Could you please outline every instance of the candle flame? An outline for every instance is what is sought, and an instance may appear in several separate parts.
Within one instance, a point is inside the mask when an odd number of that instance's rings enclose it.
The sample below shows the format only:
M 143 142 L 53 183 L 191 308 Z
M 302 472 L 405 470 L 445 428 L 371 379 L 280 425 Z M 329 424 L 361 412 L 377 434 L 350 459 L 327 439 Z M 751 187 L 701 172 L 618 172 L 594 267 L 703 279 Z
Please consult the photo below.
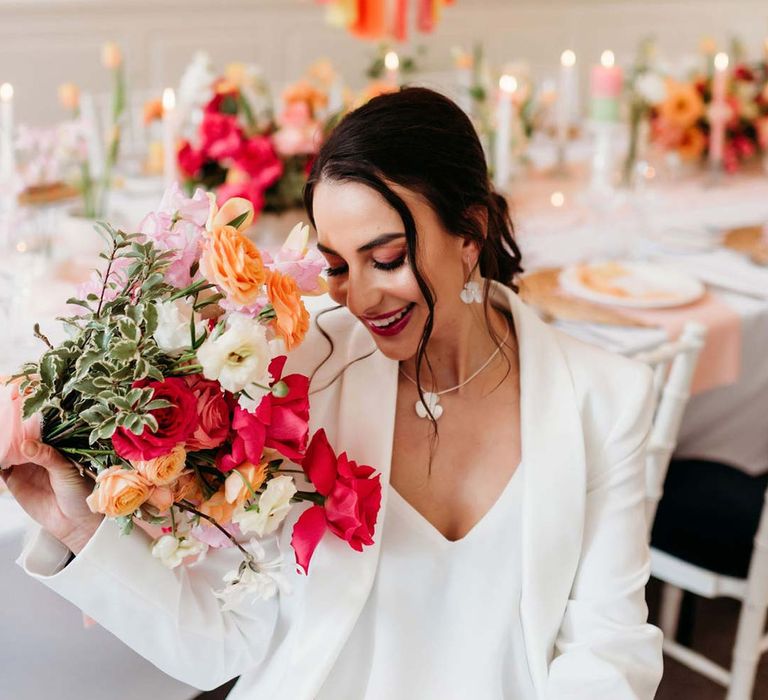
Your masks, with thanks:
M 558 191 L 552 193 L 550 200 L 551 204 L 555 207 L 558 208 L 563 206 L 565 202 L 565 197 L 563 193 Z
M 13 98 L 14 92 L 13 86 L 7 82 L 0 85 L 0 99 L 4 102 L 9 102 Z
M 518 82 L 514 75 L 505 74 L 501 76 L 499 82 L 499 86 L 501 90 L 507 93 L 514 93 L 518 87 Z
M 384 63 L 386 70 L 393 71 L 398 69 L 400 64 L 399 56 L 395 51 L 390 51 L 386 53 L 384 59 Z
M 175 94 L 173 88 L 164 88 L 162 95 L 162 103 L 163 111 L 167 112 L 175 108 Z
M 729 57 L 725 52 L 717 53 L 714 59 L 714 65 L 717 70 L 722 71 L 726 70 L 729 64 Z
M 613 67 L 615 63 L 615 56 L 612 50 L 604 50 L 601 55 L 601 65 L 607 68 Z
M 562 52 L 561 57 L 561 65 L 569 67 L 574 66 L 576 62 L 576 53 L 572 50 L 569 49 Z

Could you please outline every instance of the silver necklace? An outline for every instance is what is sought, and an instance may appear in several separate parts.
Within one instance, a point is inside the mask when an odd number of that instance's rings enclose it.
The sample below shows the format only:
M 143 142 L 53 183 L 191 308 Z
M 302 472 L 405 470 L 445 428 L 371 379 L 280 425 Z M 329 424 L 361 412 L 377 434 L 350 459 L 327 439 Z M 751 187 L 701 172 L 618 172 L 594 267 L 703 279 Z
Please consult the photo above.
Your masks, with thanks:
M 483 370 L 487 368 L 490 364 L 500 352 L 502 347 L 509 338 L 510 330 L 508 326 L 506 334 L 500 345 L 495 350 L 488 358 L 474 373 L 461 383 L 453 387 L 436 392 L 423 392 L 423 402 L 421 399 L 416 402 L 414 408 L 419 418 L 428 419 L 430 412 L 436 421 L 443 413 L 443 408 L 439 401 L 439 397 L 445 394 L 458 390 L 467 384 L 479 375 Z M 401 374 L 412 383 L 418 387 L 416 380 L 411 377 L 400 367 Z

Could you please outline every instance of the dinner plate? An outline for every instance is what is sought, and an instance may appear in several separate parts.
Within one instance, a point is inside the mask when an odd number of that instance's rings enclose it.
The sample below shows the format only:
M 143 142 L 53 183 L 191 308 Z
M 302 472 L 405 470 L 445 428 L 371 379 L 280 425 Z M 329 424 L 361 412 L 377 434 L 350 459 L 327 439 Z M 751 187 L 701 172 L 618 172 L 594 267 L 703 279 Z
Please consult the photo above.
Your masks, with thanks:
M 705 287 L 701 282 L 675 269 L 660 264 L 612 260 L 568 266 L 562 271 L 559 278 L 561 288 L 569 294 L 592 302 L 629 308 L 667 308 L 685 305 L 701 298 L 705 292 Z

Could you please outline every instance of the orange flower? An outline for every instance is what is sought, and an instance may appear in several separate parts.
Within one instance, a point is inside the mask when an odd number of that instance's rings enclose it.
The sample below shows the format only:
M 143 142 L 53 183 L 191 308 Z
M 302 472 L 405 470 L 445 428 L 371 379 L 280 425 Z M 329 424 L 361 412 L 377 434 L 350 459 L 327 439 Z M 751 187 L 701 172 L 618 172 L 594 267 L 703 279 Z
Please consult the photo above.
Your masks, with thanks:
M 209 232 L 206 238 L 200 264 L 204 276 L 224 293 L 229 301 L 241 306 L 246 306 L 255 302 L 260 295 L 266 274 L 261 255 L 257 247 L 234 226 L 224 225 Z
M 199 511 L 213 518 L 221 525 L 225 525 L 231 522 L 232 516 L 236 508 L 240 504 L 234 503 L 229 503 L 226 498 L 224 484 L 220 489 L 198 507 Z
M 191 469 L 182 473 L 179 477 L 176 482 L 171 485 L 173 493 L 173 498 L 174 502 L 184 500 L 189 500 L 195 502 L 203 499 L 203 495 L 195 473 Z
M 95 513 L 102 513 L 110 517 L 117 517 L 131 514 L 148 499 L 154 487 L 137 471 L 132 469 L 124 469 L 119 464 L 103 471 L 96 477 L 96 489 L 87 497 L 86 501 L 91 511 Z
M 358 107 L 374 98 L 384 94 L 399 92 L 399 87 L 387 81 L 374 81 L 367 86 L 362 92 L 356 103 Z
M 251 490 L 256 491 L 262 486 L 265 480 L 267 464 L 263 463 L 256 466 L 249 462 L 245 462 L 239 467 L 230 472 L 225 482 L 225 495 L 227 502 L 240 506 L 251 494 Z M 247 480 L 250 490 L 245 482 Z
M 172 483 L 180 476 L 184 469 L 186 461 L 186 452 L 182 444 L 178 444 L 170 453 L 145 461 L 138 460 L 131 463 L 135 469 L 145 477 L 147 481 L 156 486 L 164 486 Z
M 73 111 L 78 109 L 80 100 L 80 91 L 78 86 L 73 83 L 64 83 L 59 86 L 58 91 L 58 97 L 61 104 L 67 110 Z
M 305 102 L 309 107 L 312 115 L 327 105 L 328 98 L 326 94 L 320 90 L 316 88 L 306 80 L 300 80 L 284 90 L 283 95 L 283 99 L 286 105 L 289 105 L 296 102 Z
M 114 70 L 122 65 L 122 53 L 120 48 L 115 42 L 106 42 L 102 48 L 102 63 L 106 69 Z
M 679 83 L 671 79 L 667 83 L 667 97 L 659 106 L 659 115 L 662 120 L 671 126 L 686 128 L 693 125 L 696 121 L 704 115 L 704 102 L 693 84 Z
M 706 139 L 701 130 L 695 127 L 691 127 L 684 132 L 678 148 L 678 153 L 683 160 L 695 160 L 701 156 L 706 146 Z
M 267 296 L 276 313 L 275 328 L 278 335 L 284 340 L 288 352 L 301 343 L 309 328 L 309 314 L 302 300 L 296 281 L 291 277 L 282 274 L 276 271 L 270 271 L 267 277 Z
M 163 115 L 163 107 L 161 99 L 150 99 L 145 102 L 143 108 L 143 123 L 145 126 L 156 120 L 162 119 Z

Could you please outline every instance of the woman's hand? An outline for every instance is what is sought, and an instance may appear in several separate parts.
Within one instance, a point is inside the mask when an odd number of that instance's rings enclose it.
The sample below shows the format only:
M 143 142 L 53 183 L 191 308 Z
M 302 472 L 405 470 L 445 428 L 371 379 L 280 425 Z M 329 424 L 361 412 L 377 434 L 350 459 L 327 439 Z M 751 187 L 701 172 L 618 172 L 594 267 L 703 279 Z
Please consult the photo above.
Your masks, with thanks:
M 26 440 L 22 446 L 22 453 L 29 459 L 29 463 L 12 467 L 0 472 L 10 492 L 25 511 L 47 531 L 76 554 L 80 552 L 101 523 L 103 516 L 91 512 L 85 500 L 92 490 L 94 482 L 86 476 L 81 476 L 75 465 L 52 447 L 33 440 Z

